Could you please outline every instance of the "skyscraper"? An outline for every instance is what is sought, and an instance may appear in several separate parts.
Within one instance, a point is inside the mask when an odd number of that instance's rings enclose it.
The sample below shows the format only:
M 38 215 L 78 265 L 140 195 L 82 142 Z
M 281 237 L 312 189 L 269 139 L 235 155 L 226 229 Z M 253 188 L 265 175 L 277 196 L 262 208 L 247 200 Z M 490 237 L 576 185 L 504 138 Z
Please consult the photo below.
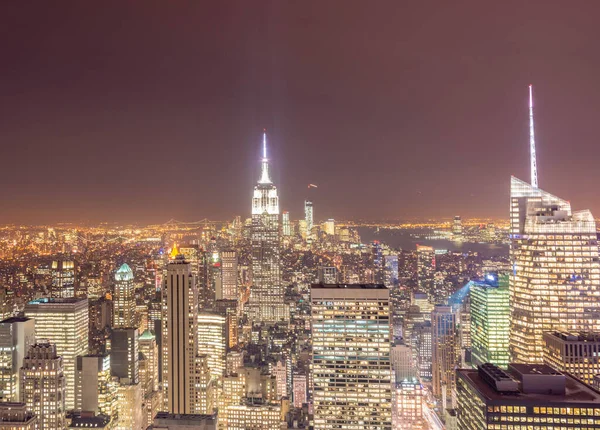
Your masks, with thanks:
M 491 363 L 503 368 L 507 368 L 509 361 L 509 321 L 510 313 L 509 302 L 508 275 L 497 277 L 490 274 L 484 281 L 471 281 L 470 286 L 470 333 L 473 364 L 478 365 L 486 363 Z
M 426 293 L 431 303 L 435 305 L 434 292 L 434 277 L 436 265 L 435 256 L 435 252 L 433 248 L 428 246 L 417 245 L 417 281 L 419 290 Z
M 432 336 L 431 340 L 432 348 L 432 373 L 433 395 L 442 401 L 442 408 L 452 408 L 451 401 L 452 394 L 455 384 L 455 369 L 458 363 L 458 338 L 456 328 L 456 315 L 450 306 L 436 305 L 431 315 Z
M 0 400 L 7 402 L 16 402 L 20 401 L 20 368 L 22 367 L 24 358 L 29 351 L 29 347 L 35 343 L 35 324 L 33 319 L 18 317 L 12 317 L 0 322 Z
M 135 311 L 136 307 L 134 279 L 133 273 L 129 265 L 123 263 L 117 271 L 115 275 L 115 282 L 113 298 L 113 328 L 122 328 L 135 327 Z
M 165 406 L 170 413 L 179 414 L 187 414 L 194 413 L 195 403 L 194 381 L 195 375 L 195 359 L 197 348 L 197 340 L 196 336 L 197 328 L 198 296 L 195 281 L 190 264 L 174 247 L 167 269 L 166 285 L 164 291 L 166 301 L 165 314 L 163 320 L 163 389 L 165 393 Z
M 398 255 L 385 255 L 384 258 L 384 284 L 390 289 L 398 288 L 399 276 Z
M 600 333 L 572 332 L 544 332 L 543 336 L 544 340 L 544 363 L 561 372 L 566 372 L 572 375 L 586 383 L 592 385 L 595 376 L 600 374 Z
M 282 216 L 282 232 L 283 236 L 291 236 L 291 223 L 289 213 L 288 211 L 283 211 Z
M 512 271 L 510 278 L 510 350 L 512 362 L 541 363 L 543 359 L 543 332 L 558 330 L 581 331 L 600 331 L 600 268 L 595 220 L 588 210 L 572 212 L 570 203 L 522 181 L 512 176 L 511 182 L 510 235 L 511 239 L 510 256 Z
M 88 354 L 88 333 L 89 329 L 88 314 L 88 300 L 83 298 L 45 298 L 29 302 L 25 307 L 25 316 L 35 320 L 36 340 L 46 340 L 55 345 L 56 352 L 61 357 L 64 368 L 64 376 L 66 383 L 66 406 L 69 411 L 75 408 L 75 384 L 76 362 L 77 356 L 82 356 Z
M 52 262 L 51 277 L 52 275 L 52 284 L 51 291 L 52 297 L 64 298 L 75 297 L 76 267 L 74 260 L 64 259 L 59 259 Z
M 261 176 L 254 190 L 252 201 L 252 225 L 251 229 L 252 255 L 252 272 L 253 284 L 251 288 L 250 301 L 251 312 L 255 322 L 275 322 L 289 319 L 284 302 L 284 290 L 281 279 L 280 237 L 279 224 L 279 202 L 277 190 L 270 177 L 269 170 L 269 161 L 266 150 L 266 132 L 263 136 L 263 157 L 261 163 Z
M 392 373 L 390 357 L 391 335 L 389 291 L 385 286 L 372 284 L 348 285 L 330 285 L 314 284 L 311 289 L 312 327 L 313 343 L 312 368 L 314 416 L 314 430 L 367 428 L 387 430 L 392 429 Z
M 27 410 L 31 411 L 38 417 L 40 430 L 52 430 L 65 428 L 65 377 L 63 369 L 63 359 L 58 354 L 54 344 L 44 343 L 38 343 L 31 346 L 21 369 L 21 392 L 22 400 L 27 406 Z
M 135 328 L 121 328 L 113 330 L 111 338 L 111 356 L 110 360 L 111 366 L 111 375 L 120 378 L 122 384 L 137 384 L 139 381 L 139 357 L 138 330 Z
M 80 411 L 93 412 L 97 415 L 101 414 L 111 417 L 111 422 L 116 423 L 117 419 L 117 394 L 118 383 L 111 377 L 110 360 L 110 355 L 87 355 L 77 357 L 76 386 L 76 409 Z
M 462 220 L 460 216 L 455 216 L 453 221 L 452 230 L 452 234 L 454 239 L 457 240 L 457 239 L 461 239 L 463 235 L 463 231 Z
M 313 202 L 309 200 L 305 200 L 304 205 L 305 220 L 306 224 L 307 237 L 311 239 L 312 233 L 312 229 L 314 225 L 313 212 Z
M 212 376 L 218 381 L 222 379 L 225 369 L 226 333 L 226 317 L 219 314 L 207 311 L 202 311 L 198 313 L 197 335 L 198 349 L 198 355 L 206 355 L 209 369 Z
M 222 297 L 217 297 L 217 299 L 236 300 L 238 299 L 238 259 L 237 252 L 233 250 L 226 250 L 221 253 L 221 265 Z

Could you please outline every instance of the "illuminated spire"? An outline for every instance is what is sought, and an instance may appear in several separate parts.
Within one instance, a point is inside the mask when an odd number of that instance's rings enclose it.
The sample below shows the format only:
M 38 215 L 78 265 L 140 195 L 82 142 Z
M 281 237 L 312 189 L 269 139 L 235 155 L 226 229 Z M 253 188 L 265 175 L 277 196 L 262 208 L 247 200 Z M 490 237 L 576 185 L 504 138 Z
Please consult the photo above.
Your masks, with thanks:
M 529 119 L 530 149 L 530 157 L 531 179 L 531 184 L 534 188 L 538 188 L 538 181 L 537 168 L 535 143 L 534 128 L 533 108 L 533 104 L 532 85 L 529 85 Z
M 263 134 L 263 157 L 261 163 L 261 176 L 258 184 L 271 184 L 272 182 L 269 176 L 269 164 L 267 156 L 266 129 Z
M 175 259 L 179 254 L 179 251 L 175 242 L 171 251 L 170 256 L 171 259 Z

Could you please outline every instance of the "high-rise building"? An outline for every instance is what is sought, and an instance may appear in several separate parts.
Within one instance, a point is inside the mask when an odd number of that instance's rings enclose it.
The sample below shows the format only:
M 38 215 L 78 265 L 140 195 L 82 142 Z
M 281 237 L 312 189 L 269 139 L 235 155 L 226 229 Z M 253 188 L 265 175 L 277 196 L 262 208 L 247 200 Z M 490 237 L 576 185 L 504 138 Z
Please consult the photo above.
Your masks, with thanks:
M 27 406 L 27 410 L 32 412 L 38 417 L 40 430 L 48 430 L 63 429 L 65 425 L 65 413 L 66 409 L 65 400 L 65 377 L 63 369 L 63 358 L 57 355 L 57 350 L 55 344 L 43 343 L 38 343 L 31 346 L 21 369 L 21 394 L 22 400 Z
M 158 363 L 159 353 L 156 338 L 151 331 L 147 330 L 138 338 L 140 357 L 139 363 L 140 373 L 140 381 L 143 401 L 144 413 L 143 427 L 148 427 L 156 414 L 162 408 L 161 401 L 161 392 L 159 392 L 159 367 Z
M 592 388 L 584 384 L 569 374 L 562 374 L 543 364 L 509 364 L 508 373 L 489 363 L 474 369 L 457 369 L 457 418 L 459 430 L 526 429 L 546 430 L 557 429 L 600 429 L 599 413 L 600 394 Z
M 594 376 L 600 374 L 600 333 L 576 332 L 556 332 L 543 332 L 544 346 L 543 357 L 544 363 L 561 372 L 566 372 L 576 377 L 589 385 L 593 384 Z
M 112 376 L 117 377 L 121 380 L 126 379 L 121 383 L 132 384 L 137 384 L 139 381 L 139 356 L 138 333 L 137 328 L 123 328 L 113 330 L 111 338 L 111 348 L 110 357 L 111 372 Z
M 460 216 L 455 216 L 453 222 L 452 229 L 452 233 L 453 237 L 455 240 L 460 239 L 463 237 L 463 231 L 462 220 Z
M 178 414 L 172 414 L 164 412 L 159 412 L 154 419 L 153 426 L 152 428 L 158 430 L 217 430 L 217 419 L 215 416 L 207 415 L 200 415 L 196 414 L 192 415 Z
M 76 362 L 77 356 L 88 355 L 88 334 L 89 330 L 88 311 L 88 301 L 84 298 L 44 298 L 29 302 L 25 307 L 25 316 L 35 320 L 35 332 L 37 340 L 46 340 L 55 345 L 57 353 L 62 359 L 66 384 L 66 396 L 65 403 L 68 410 L 75 409 L 75 384 Z
M 312 230 L 314 225 L 313 212 L 313 202 L 307 199 L 304 203 L 304 209 L 306 226 L 307 236 L 309 238 L 311 238 L 312 234 Z
M 456 327 L 456 314 L 450 306 L 440 305 L 436 305 L 431 315 L 432 337 L 431 336 L 432 354 L 432 387 L 433 395 L 442 401 L 442 408 L 452 408 L 452 393 L 455 386 L 455 372 L 458 362 L 458 339 Z
M 392 377 L 393 378 L 390 359 L 391 333 L 389 291 L 385 286 L 372 284 L 347 285 L 343 284 L 333 285 L 314 284 L 311 289 L 312 331 L 313 340 L 312 367 L 314 417 L 314 430 L 320 430 L 333 428 L 342 429 L 373 428 L 391 430 Z
M 281 278 L 280 235 L 279 220 L 279 202 L 277 190 L 269 175 L 269 162 L 266 151 L 266 132 L 263 136 L 263 152 L 261 176 L 254 190 L 252 201 L 252 225 L 251 229 L 252 267 L 252 274 L 253 284 L 251 288 L 250 301 L 251 311 L 254 322 L 263 322 L 270 323 L 289 319 L 284 300 L 284 289 Z
M 162 340 L 164 357 L 163 362 L 163 388 L 165 399 L 165 406 L 169 413 L 186 414 L 194 413 L 195 404 L 194 380 L 197 349 L 197 327 L 198 295 L 194 277 L 192 273 L 190 263 L 174 248 L 171 254 L 171 260 L 167 267 L 167 274 L 164 295 L 166 300 L 165 313 L 163 320 Z
M 526 363 L 541 363 L 543 359 L 543 332 L 558 330 L 581 331 L 600 331 L 600 266 L 595 220 L 588 210 L 572 212 L 570 203 L 512 176 L 511 183 L 510 233 L 511 240 L 510 255 L 512 270 L 510 277 L 510 352 L 512 361 Z
M 61 298 L 69 298 L 75 296 L 76 272 L 77 270 L 74 260 L 64 259 L 60 259 L 52 261 L 51 272 L 52 282 L 51 291 L 52 297 Z
M 297 373 L 293 373 L 293 386 L 292 390 L 293 406 L 296 408 L 302 408 L 303 404 L 307 403 L 307 378 L 305 374 Z
M 27 405 L 25 403 L 13 402 L 0 402 L 0 430 L 38 430 L 39 428 L 37 415 L 27 409 Z
M 289 213 L 288 211 L 283 211 L 282 216 L 282 232 L 283 236 L 291 236 L 292 234 L 291 223 Z
M 436 267 L 435 252 L 432 247 L 428 246 L 417 245 L 417 277 L 418 289 L 423 292 L 426 293 L 431 303 L 435 304 L 434 278 L 435 271 Z
M 412 330 L 413 357 L 415 361 L 418 376 L 421 381 L 432 381 L 432 325 L 431 321 L 422 321 L 415 324 Z
M 199 311 L 198 316 L 197 333 L 198 355 L 207 355 L 208 364 L 211 374 L 216 381 L 221 380 L 224 374 L 225 368 L 226 338 L 226 318 L 219 314 L 207 311 Z
M 335 236 L 335 220 L 333 219 L 329 219 L 323 223 L 323 230 L 327 235 L 331 236 Z
M 232 250 L 227 250 L 222 252 L 221 253 L 221 265 L 222 297 L 217 297 L 217 299 L 233 300 L 237 300 L 239 296 L 238 289 L 238 259 L 237 252 Z
M 75 398 L 75 409 L 80 411 L 91 412 L 97 415 L 105 415 L 111 417 L 111 422 L 115 423 L 118 419 L 117 412 L 117 394 L 118 384 L 111 376 L 110 355 L 89 355 L 77 357 L 76 389 Z
M 115 430 L 122 430 L 141 429 L 144 413 L 142 406 L 141 384 L 126 384 L 120 383 L 118 389 L 118 422 Z
M 339 282 L 338 275 L 338 271 L 336 267 L 332 266 L 319 266 L 317 269 L 317 278 L 319 283 L 326 284 L 335 284 Z
M 396 382 L 393 406 L 393 416 L 394 430 L 418 430 L 427 428 L 425 425 L 423 413 L 423 406 L 425 399 L 425 395 L 423 387 L 419 381 L 415 378 L 401 380 Z
M 119 328 L 136 327 L 135 320 L 136 303 L 135 298 L 134 274 L 128 264 L 123 263 L 117 271 L 115 275 L 115 283 L 113 297 L 113 328 Z
M 399 276 L 398 255 L 385 255 L 384 258 L 384 277 L 383 281 L 386 286 L 390 289 L 397 288 L 399 281 Z
M 509 321 L 510 315 L 508 281 L 507 275 L 497 277 L 491 274 L 481 281 L 471 281 L 469 286 L 470 292 L 470 331 L 472 363 L 476 365 L 491 363 L 503 368 L 507 368 L 509 361 Z
M 24 358 L 29 351 L 29 347 L 35 343 L 35 324 L 33 319 L 20 317 L 11 317 L 0 322 L 0 400 L 7 402 L 16 402 L 20 401 L 20 368 L 22 367 Z
M 402 342 L 395 342 L 391 349 L 391 364 L 395 377 L 395 381 L 399 382 L 405 379 L 411 379 L 417 376 L 416 368 L 414 364 L 413 356 L 413 352 L 410 346 L 407 345 Z

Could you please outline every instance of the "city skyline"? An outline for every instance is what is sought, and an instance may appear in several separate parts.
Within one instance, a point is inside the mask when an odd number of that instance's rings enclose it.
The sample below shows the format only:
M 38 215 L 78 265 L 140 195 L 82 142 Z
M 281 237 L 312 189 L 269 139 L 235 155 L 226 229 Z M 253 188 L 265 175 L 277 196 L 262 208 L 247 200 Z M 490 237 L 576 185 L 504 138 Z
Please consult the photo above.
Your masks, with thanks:
M 301 217 L 303 200 L 315 202 L 315 218 L 400 219 L 411 217 L 504 217 L 510 176 L 527 176 L 527 85 L 536 86 L 536 136 L 541 182 L 559 195 L 570 195 L 575 207 L 585 206 L 599 214 L 592 184 L 600 178 L 592 161 L 598 156 L 593 118 L 600 109 L 592 72 L 600 63 L 590 42 L 598 32 L 592 18 L 600 6 L 589 3 L 575 11 L 536 2 L 520 5 L 516 15 L 509 4 L 483 9 L 476 2 L 465 2 L 465 8 L 441 5 L 434 13 L 419 5 L 372 8 L 348 2 L 341 20 L 336 7 L 259 2 L 251 8 L 240 4 L 178 7 L 159 5 L 139 11 L 109 4 L 99 11 L 73 3 L 59 7 L 2 5 L 11 42 L 3 44 L 7 65 L 0 87 L 6 98 L 2 111 L 3 158 L 20 160 L 6 165 L 0 174 L 4 186 L 0 196 L 14 204 L 0 216 L 0 223 L 115 222 L 150 224 L 168 220 L 225 219 L 244 213 L 249 184 L 255 181 L 261 129 L 268 129 L 275 166 L 274 179 L 279 185 L 282 209 L 290 211 L 293 220 Z M 182 206 L 172 191 L 183 181 L 196 191 Z M 165 164 L 165 155 L 173 147 L 189 155 Z M 577 190 L 557 179 L 568 174 Z M 308 183 L 318 184 L 320 188 L 307 190 Z M 497 25 L 484 25 L 491 16 Z M 107 40 L 105 27 L 114 30 Z M 410 23 L 421 17 L 419 26 Z M 19 26 L 25 20 L 33 25 Z

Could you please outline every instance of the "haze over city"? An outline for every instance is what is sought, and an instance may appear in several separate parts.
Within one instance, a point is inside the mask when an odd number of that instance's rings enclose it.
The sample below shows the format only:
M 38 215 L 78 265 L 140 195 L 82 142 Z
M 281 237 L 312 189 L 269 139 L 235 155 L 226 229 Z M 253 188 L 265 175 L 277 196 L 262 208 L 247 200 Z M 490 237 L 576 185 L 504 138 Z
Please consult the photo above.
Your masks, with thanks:
M 144 6 L 130 2 L 108 1 L 99 9 L 86 2 L 5 2 L 0 6 L 2 67 L 0 82 L 1 197 L 6 203 L 0 217 L 2 223 L 100 222 L 155 223 L 169 220 L 225 219 L 248 214 L 248 200 L 258 172 L 263 127 L 267 129 L 273 176 L 279 188 L 282 209 L 299 218 L 306 197 L 318 203 L 317 219 L 384 219 L 474 217 L 507 218 L 510 175 L 529 178 L 528 147 L 527 85 L 534 83 L 540 186 L 569 197 L 575 208 L 588 208 L 600 214 L 595 185 L 600 179 L 597 164 L 600 148 L 597 144 L 600 89 L 597 84 L 599 28 L 596 21 L 600 8 L 599 2 L 581 1 L 571 8 L 558 1 L 458 2 L 298 2 L 144 2 Z M 320 188 L 307 190 L 309 182 Z

